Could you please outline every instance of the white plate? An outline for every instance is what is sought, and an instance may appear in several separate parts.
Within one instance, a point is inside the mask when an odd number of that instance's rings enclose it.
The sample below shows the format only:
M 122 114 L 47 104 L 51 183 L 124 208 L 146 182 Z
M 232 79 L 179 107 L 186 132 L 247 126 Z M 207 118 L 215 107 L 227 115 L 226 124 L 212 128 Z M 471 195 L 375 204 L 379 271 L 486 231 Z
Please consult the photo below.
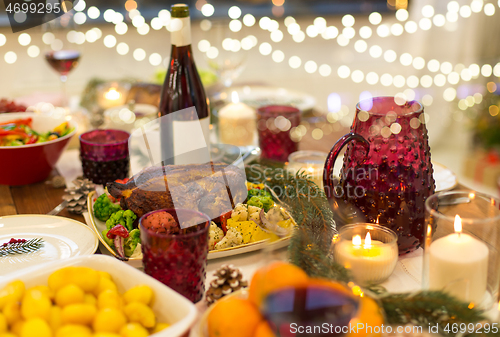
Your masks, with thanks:
M 443 165 L 432 161 L 434 171 L 433 175 L 435 182 L 435 192 L 447 191 L 452 189 L 458 185 L 458 180 L 455 174 L 451 170 L 447 168 Z
M 29 270 L 16 273 L 3 280 L 0 281 L 0 289 L 4 287 L 8 282 L 19 279 L 23 281 L 27 287 L 31 287 L 39 285 L 47 285 L 47 281 L 50 274 L 61 268 L 69 266 L 84 266 L 109 273 L 116 284 L 120 293 L 124 293 L 129 288 L 139 285 L 148 285 L 154 292 L 154 301 L 152 308 L 160 322 L 166 322 L 172 326 L 152 336 L 159 337 L 178 337 L 183 336 L 195 322 L 197 315 L 197 309 L 190 301 L 170 288 L 166 286 L 149 276 L 108 256 L 93 255 L 91 256 L 85 256 L 44 264 Z
M 34 252 L 30 253 L 11 255 L 0 257 L 0 278 L 13 272 L 45 262 L 57 260 L 64 260 L 73 257 L 84 255 L 91 255 L 96 251 L 98 244 L 98 240 L 94 233 L 89 227 L 82 223 L 72 219 L 57 216 L 41 215 L 16 215 L 0 217 L 0 244 L 7 242 L 12 238 L 21 239 L 43 238 L 44 244 L 40 249 Z
M 303 112 L 305 112 L 314 108 L 316 104 L 316 100 L 313 96 L 300 92 L 283 88 L 263 86 L 241 86 L 239 87 L 232 87 L 219 94 L 216 98 L 227 102 L 231 102 L 231 95 L 233 91 L 237 92 L 240 101 L 255 108 L 268 105 L 291 105 L 296 107 Z
M 106 224 L 93 216 L 93 207 L 95 200 L 95 193 L 94 191 L 88 194 L 88 203 L 89 207 L 88 218 L 90 221 L 89 225 L 95 232 L 98 236 L 98 238 L 101 243 L 100 247 L 101 253 L 117 257 L 117 253 L 106 243 L 102 237 L 101 232 L 106 229 Z M 210 260 L 247 253 L 263 249 L 268 243 L 266 240 L 247 244 L 215 251 L 209 251 L 207 259 Z M 290 237 L 286 237 L 273 242 L 270 244 L 273 249 L 277 249 L 285 247 L 289 244 Z M 142 252 L 139 256 L 128 258 L 127 264 L 137 268 L 142 266 Z

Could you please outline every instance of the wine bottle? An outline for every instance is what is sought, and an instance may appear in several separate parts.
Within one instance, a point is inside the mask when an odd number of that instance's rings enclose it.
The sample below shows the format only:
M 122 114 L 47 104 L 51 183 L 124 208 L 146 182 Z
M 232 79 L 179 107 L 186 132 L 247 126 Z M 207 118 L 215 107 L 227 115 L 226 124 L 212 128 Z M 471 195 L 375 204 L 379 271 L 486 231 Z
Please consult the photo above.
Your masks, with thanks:
M 162 89 L 160 105 L 160 122 L 161 148 L 163 164 L 184 164 L 205 163 L 210 161 L 209 129 L 210 117 L 209 103 L 194 61 L 191 45 L 191 34 L 189 8 L 186 4 L 176 4 L 171 7 L 171 40 L 172 44 L 171 57 L 166 77 Z

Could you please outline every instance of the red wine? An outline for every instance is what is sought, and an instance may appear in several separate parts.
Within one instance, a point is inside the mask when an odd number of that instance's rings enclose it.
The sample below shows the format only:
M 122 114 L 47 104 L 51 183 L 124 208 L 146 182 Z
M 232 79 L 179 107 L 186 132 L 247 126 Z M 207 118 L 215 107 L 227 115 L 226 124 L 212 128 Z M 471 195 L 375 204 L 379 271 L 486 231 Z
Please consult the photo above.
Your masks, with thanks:
M 58 51 L 52 51 L 45 54 L 46 61 L 51 65 L 51 67 L 62 75 L 65 76 L 73 69 L 77 66 L 80 56 L 80 52 L 75 50 L 62 50 Z
M 312 337 L 319 336 L 344 336 L 346 330 L 351 320 L 357 313 L 359 306 L 359 302 L 345 293 L 327 286 L 311 285 L 310 286 L 294 287 L 282 289 L 268 295 L 264 301 L 263 308 L 263 313 L 271 328 L 277 337 L 300 336 L 308 336 Z
M 160 121 L 162 156 L 164 164 L 181 164 L 204 163 L 209 161 L 209 132 L 210 114 L 208 102 L 203 86 L 194 61 L 191 45 L 191 38 L 189 9 L 187 5 L 180 4 L 171 6 L 172 26 L 179 28 L 172 31 L 171 36 L 172 43 L 171 58 L 162 91 L 160 106 Z

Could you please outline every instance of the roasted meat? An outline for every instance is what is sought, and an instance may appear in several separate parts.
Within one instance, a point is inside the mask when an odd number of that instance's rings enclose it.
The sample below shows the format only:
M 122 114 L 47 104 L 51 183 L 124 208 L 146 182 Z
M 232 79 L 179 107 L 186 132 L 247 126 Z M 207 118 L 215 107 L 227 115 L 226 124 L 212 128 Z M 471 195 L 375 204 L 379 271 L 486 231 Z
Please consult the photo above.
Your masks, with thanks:
M 133 177 L 125 184 L 113 182 L 107 184 L 108 191 L 114 198 L 121 198 L 121 206 L 125 209 L 130 209 L 139 217 L 148 212 L 155 210 L 173 208 L 178 209 L 183 208 L 197 211 L 207 214 L 210 218 L 214 219 L 229 211 L 238 203 L 244 202 L 247 195 L 245 171 L 235 166 L 222 163 L 208 163 L 204 164 L 157 166 L 145 169 Z

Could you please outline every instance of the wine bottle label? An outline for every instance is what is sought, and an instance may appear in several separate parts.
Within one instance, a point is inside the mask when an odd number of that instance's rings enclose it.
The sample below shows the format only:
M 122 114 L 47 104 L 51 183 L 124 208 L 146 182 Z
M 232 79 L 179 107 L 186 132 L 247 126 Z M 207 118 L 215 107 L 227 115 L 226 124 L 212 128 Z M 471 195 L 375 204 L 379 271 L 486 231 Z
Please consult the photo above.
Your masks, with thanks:
M 171 32 L 171 43 L 177 47 L 186 46 L 191 44 L 191 29 L 190 20 L 189 16 L 184 18 L 173 18 L 170 24 Z
M 210 121 L 208 117 L 202 119 L 193 121 L 173 121 L 173 130 L 174 162 L 177 165 L 192 164 L 200 164 L 210 162 L 210 156 L 209 127 Z

